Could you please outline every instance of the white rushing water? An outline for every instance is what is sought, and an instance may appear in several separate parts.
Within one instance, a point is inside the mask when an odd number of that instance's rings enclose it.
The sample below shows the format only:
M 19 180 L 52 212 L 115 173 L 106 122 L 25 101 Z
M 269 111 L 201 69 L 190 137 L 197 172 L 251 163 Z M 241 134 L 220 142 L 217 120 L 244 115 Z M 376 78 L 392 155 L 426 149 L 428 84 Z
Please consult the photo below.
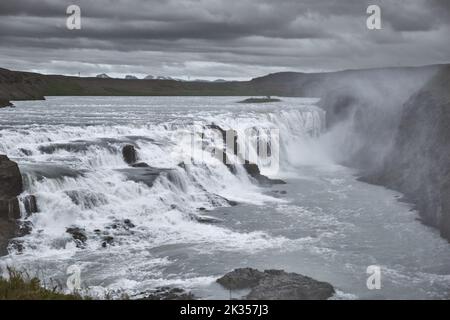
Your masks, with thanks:
M 264 105 L 236 104 L 240 97 L 51 97 L 46 101 L 16 102 L 17 108 L 0 110 L 0 151 L 19 163 L 25 182 L 24 200 L 28 194 L 36 196 L 39 212 L 27 215 L 22 202 L 22 223 L 30 227 L 30 232 L 12 242 L 9 255 L 0 260 L 3 266 L 10 265 L 28 270 L 47 280 L 52 279 L 65 283 L 67 267 L 76 264 L 82 269 L 82 284 L 92 295 L 116 290 L 134 295 L 165 285 L 184 287 L 205 298 L 229 296 L 213 283 L 217 277 L 237 267 L 279 268 L 302 273 L 330 282 L 349 297 L 412 298 L 446 297 L 450 281 L 446 273 L 449 269 L 448 246 L 435 232 L 420 224 L 407 205 L 397 202 L 395 193 L 356 181 L 352 171 L 336 165 L 328 151 L 336 148 L 330 135 L 324 134 L 325 113 L 314 105 L 315 99 L 284 98 L 282 102 Z M 237 131 L 240 145 L 250 128 L 262 132 L 275 128 L 279 133 L 279 145 L 272 145 L 272 150 L 279 150 L 279 172 L 261 162 L 262 173 L 274 178 L 282 177 L 288 184 L 261 188 L 239 165 L 234 175 L 222 162 L 207 154 L 184 165 L 179 165 L 192 157 L 185 152 L 191 148 L 183 137 L 188 133 L 204 133 L 205 140 L 215 146 L 218 141 L 206 126 L 213 124 Z M 378 263 L 386 270 L 387 288 L 377 293 L 365 288 L 365 266 Z M 145 162 L 152 168 L 132 168 L 123 161 L 122 147 L 129 144 L 136 146 L 140 162 Z M 84 244 L 76 243 L 66 230 L 74 227 L 83 229 L 88 239 Z M 414 285 L 422 290 L 410 292 Z

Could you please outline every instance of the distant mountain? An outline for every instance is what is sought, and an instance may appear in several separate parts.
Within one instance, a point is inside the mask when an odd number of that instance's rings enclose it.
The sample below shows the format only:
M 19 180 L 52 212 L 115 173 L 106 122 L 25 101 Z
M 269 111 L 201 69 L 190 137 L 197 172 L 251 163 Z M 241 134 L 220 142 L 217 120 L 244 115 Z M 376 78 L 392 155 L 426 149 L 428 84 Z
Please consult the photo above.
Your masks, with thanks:
M 152 75 L 148 75 L 143 79 L 148 80 L 152 80 L 156 78 Z
M 126 74 L 125 79 L 130 80 L 134 80 L 138 79 L 136 76 L 132 75 L 127 75 Z
M 160 80 L 174 80 L 172 77 L 168 76 L 159 76 L 155 79 Z
M 192 80 L 192 82 L 211 82 L 209 80 L 201 79 L 196 79 Z
M 222 79 L 217 79 L 215 80 L 214 81 L 214 82 L 219 83 L 228 82 L 226 80 Z
M 104 73 L 96 75 L 96 78 L 108 79 L 112 78 L 111 77 Z

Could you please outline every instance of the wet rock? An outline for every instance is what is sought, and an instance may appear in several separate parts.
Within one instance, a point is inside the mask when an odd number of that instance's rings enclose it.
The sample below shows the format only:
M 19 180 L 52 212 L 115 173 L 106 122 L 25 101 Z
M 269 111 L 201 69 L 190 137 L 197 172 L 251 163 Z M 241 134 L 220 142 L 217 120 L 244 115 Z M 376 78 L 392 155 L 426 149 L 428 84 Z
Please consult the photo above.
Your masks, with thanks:
M 256 269 L 248 268 L 238 268 L 218 279 L 217 282 L 227 289 L 232 290 L 237 290 L 255 287 L 259 282 L 265 275 L 264 273 Z
M 130 219 L 125 219 L 124 221 L 124 225 L 128 227 L 129 228 L 134 228 L 135 226 L 131 221 Z
M 102 238 L 102 247 L 104 248 L 108 246 L 109 245 L 113 245 L 114 243 L 114 237 L 110 236 L 106 236 Z
M 24 220 L 26 221 L 20 221 L 18 224 L 18 230 L 16 233 L 17 236 L 20 237 L 30 234 L 32 230 L 33 225 L 32 224 L 30 221 Z
M 125 145 L 122 150 L 122 155 L 124 160 L 127 164 L 131 165 L 136 163 L 138 158 L 136 149 L 135 148 L 133 145 Z
M 70 227 L 72 228 L 67 228 L 66 231 L 68 233 L 71 235 L 75 242 L 77 247 L 82 248 L 84 247 L 87 240 L 85 229 L 77 227 Z
M 119 169 L 116 171 L 120 172 L 126 176 L 127 180 L 133 181 L 137 183 L 143 183 L 152 188 L 154 182 L 162 172 L 167 172 L 169 169 L 164 169 L 149 167 L 141 167 L 139 168 L 135 168 Z
M 19 151 L 26 156 L 31 156 L 33 154 L 31 150 L 26 149 L 22 148 L 20 148 Z
M 18 230 L 18 224 L 16 220 L 20 218 L 20 209 L 17 197 L 23 190 L 22 177 L 18 165 L 14 162 L 4 155 L 0 155 L 0 256 L 6 254 L 9 240 L 15 236 Z
M 81 190 L 68 190 L 64 192 L 70 198 L 73 203 L 86 209 L 92 209 L 92 208 L 104 205 L 108 203 L 107 199 L 105 195 L 101 193 L 95 193 L 89 190 L 79 189 Z
M 197 222 L 202 223 L 219 223 L 223 222 L 223 220 L 215 217 L 204 215 L 192 215 L 192 218 L 196 220 Z
M 213 123 L 211 124 L 206 127 L 210 129 L 219 131 L 222 137 L 222 139 L 225 145 L 225 150 L 229 152 L 232 154 L 237 155 L 238 148 L 238 144 L 237 139 L 238 141 L 237 131 L 233 130 L 234 129 L 225 130 L 219 126 Z M 221 158 L 224 159 L 226 158 Z
M 237 206 L 238 204 L 238 202 L 236 201 L 231 200 L 227 200 L 228 204 L 231 206 Z
M 195 300 L 195 296 L 190 292 L 186 292 L 186 291 L 180 288 L 163 287 L 159 287 L 161 288 L 158 288 L 153 292 L 149 294 L 146 294 L 146 296 L 136 300 Z
M 39 211 L 38 209 L 36 196 L 32 195 L 28 195 L 23 198 L 23 202 L 27 216 L 29 216 L 34 213 L 36 213 Z
M 243 165 L 248 174 L 258 182 L 259 184 L 264 185 L 285 184 L 286 184 L 286 182 L 282 180 L 278 179 L 271 179 L 266 176 L 261 174 L 258 165 L 253 163 L 248 163 L 248 162 L 244 164 Z
M 288 273 L 282 270 L 266 270 L 262 272 L 255 269 L 248 268 L 236 269 L 216 281 L 226 288 L 232 290 L 250 288 L 251 290 L 245 299 L 254 300 L 324 300 L 332 297 L 335 292 L 333 286 L 329 283 L 318 281 L 309 277 L 294 273 Z
M 9 159 L 6 155 L 0 155 L 0 197 L 5 198 L 15 197 L 21 193 L 23 189 L 21 173 L 17 164 Z
M 121 230 L 128 230 L 135 227 L 135 226 L 131 221 L 130 219 L 124 219 L 123 221 L 117 220 L 116 220 L 110 225 L 106 227 L 106 229 Z
M 214 148 L 214 156 L 225 165 L 227 166 L 231 173 L 235 174 L 237 173 L 236 164 L 231 161 L 227 154 L 227 150 L 231 154 L 238 156 L 238 150 L 237 133 L 234 129 L 225 130 L 219 126 L 213 123 L 213 124 L 207 126 L 208 128 L 219 131 L 221 133 L 224 144 L 224 149 Z M 243 164 L 244 168 L 251 177 L 255 179 L 258 183 L 262 185 L 285 184 L 284 180 L 276 179 L 271 179 L 261 174 L 258 165 L 254 163 L 251 163 L 247 160 L 241 161 L 245 163 Z M 270 145 L 268 145 L 268 149 L 271 151 Z
M 136 163 L 132 165 L 131 166 L 135 168 L 143 168 L 150 167 L 147 163 L 143 162 L 139 162 L 141 163 Z

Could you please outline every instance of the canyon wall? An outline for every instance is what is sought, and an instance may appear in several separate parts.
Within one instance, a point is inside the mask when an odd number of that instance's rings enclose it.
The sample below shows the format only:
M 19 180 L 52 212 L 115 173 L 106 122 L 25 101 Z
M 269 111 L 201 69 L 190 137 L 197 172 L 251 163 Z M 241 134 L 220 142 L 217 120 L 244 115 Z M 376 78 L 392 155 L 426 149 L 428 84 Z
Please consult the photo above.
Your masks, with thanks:
M 10 239 L 17 235 L 18 225 L 17 219 L 20 218 L 19 202 L 17 198 L 22 191 L 23 190 L 22 179 L 18 165 L 14 162 L 8 159 L 8 157 L 4 155 L 0 155 L 0 256 L 6 254 L 7 250 L 6 250 Z

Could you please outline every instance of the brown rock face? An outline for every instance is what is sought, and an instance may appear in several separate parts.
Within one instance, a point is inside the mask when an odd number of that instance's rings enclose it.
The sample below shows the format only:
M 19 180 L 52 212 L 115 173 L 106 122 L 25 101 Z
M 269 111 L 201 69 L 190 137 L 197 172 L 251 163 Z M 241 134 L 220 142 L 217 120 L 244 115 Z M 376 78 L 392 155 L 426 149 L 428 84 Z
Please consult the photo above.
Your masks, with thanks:
M 10 239 L 15 236 L 17 228 L 16 220 L 20 217 L 19 203 L 17 197 L 23 191 L 22 178 L 18 166 L 14 161 L 9 160 L 7 156 L 0 155 L 0 255 L 7 254 L 6 249 Z

